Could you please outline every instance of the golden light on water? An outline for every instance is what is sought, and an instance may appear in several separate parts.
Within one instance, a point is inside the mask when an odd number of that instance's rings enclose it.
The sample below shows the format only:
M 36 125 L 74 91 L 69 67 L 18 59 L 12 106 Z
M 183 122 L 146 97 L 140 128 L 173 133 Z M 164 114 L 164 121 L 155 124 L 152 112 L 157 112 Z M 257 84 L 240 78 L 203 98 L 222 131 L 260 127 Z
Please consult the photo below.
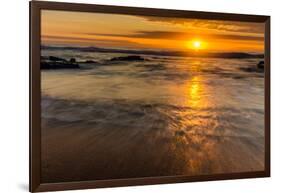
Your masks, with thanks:
M 191 98 L 197 98 L 198 96 L 198 92 L 199 86 L 198 82 L 194 81 L 196 79 L 198 78 L 196 77 L 192 78 L 194 79 L 193 81 L 193 85 L 192 83 L 190 90 L 191 96 Z
M 198 107 L 200 100 L 200 92 L 199 94 L 200 85 L 199 85 L 200 83 L 198 79 L 198 76 L 196 76 L 192 78 L 191 83 L 191 84 L 188 90 L 189 90 L 189 94 L 190 106 L 193 107 Z
M 206 93 L 210 92 L 209 88 L 207 87 L 209 86 L 204 83 L 204 77 L 199 74 L 200 69 L 202 65 L 201 61 L 200 60 L 196 60 L 189 65 L 191 65 L 191 69 L 193 76 L 189 79 L 188 80 L 183 87 L 185 95 L 185 106 L 188 106 L 195 109 L 205 108 L 206 107 L 212 103 L 207 97 L 206 99 Z
M 196 109 L 201 108 L 206 106 L 208 102 L 205 99 L 202 95 L 205 91 L 205 85 L 202 84 L 202 77 L 200 76 L 194 76 L 185 83 L 182 87 L 185 97 L 184 104 L 182 105 Z

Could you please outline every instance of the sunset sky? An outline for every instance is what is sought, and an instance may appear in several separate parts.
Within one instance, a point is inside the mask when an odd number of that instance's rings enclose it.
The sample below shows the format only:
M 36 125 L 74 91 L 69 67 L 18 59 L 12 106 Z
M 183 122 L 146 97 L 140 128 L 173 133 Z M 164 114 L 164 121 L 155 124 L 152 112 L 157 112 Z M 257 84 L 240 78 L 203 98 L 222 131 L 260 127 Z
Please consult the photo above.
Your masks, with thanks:
M 222 52 L 236 51 L 239 52 L 243 51 L 252 52 L 263 52 L 264 46 L 264 24 L 260 23 L 235 22 L 231 21 L 202 20 L 192 19 L 167 18 L 163 17 L 134 16 L 115 14 L 107 14 L 63 11 L 55 11 L 43 10 L 41 13 L 41 28 L 42 44 L 53 45 L 91 46 L 106 47 L 112 47 L 138 49 L 152 49 L 175 50 L 187 51 L 192 50 L 200 50 Z

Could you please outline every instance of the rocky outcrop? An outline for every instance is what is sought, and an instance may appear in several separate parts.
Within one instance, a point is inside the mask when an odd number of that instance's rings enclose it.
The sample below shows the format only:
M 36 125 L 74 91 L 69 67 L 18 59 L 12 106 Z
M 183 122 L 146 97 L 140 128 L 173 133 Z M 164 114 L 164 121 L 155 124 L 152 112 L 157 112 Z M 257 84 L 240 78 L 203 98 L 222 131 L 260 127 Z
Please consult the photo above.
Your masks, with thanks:
M 90 64 L 94 64 L 99 63 L 93 60 L 87 60 L 81 63 Z
M 256 66 L 242 67 L 239 69 L 246 72 L 252 72 L 263 73 L 264 71 L 264 61 L 260 61 Z
M 77 64 L 69 63 L 55 62 L 41 62 L 41 69 L 78 69 L 81 67 Z
M 76 63 L 76 59 L 75 58 L 71 58 L 68 62 L 66 59 L 53 56 L 48 56 L 50 57 L 41 57 L 41 69 L 74 69 L 78 69 L 80 68 L 79 64 Z
M 53 56 L 49 56 L 48 60 L 54 62 L 67 62 L 67 60 L 65 59 Z
M 146 60 L 142 57 L 138 55 L 129 55 L 131 56 L 116 57 L 110 59 L 110 61 L 142 61 Z
M 260 61 L 257 65 L 257 68 L 260 69 L 264 69 L 264 61 Z

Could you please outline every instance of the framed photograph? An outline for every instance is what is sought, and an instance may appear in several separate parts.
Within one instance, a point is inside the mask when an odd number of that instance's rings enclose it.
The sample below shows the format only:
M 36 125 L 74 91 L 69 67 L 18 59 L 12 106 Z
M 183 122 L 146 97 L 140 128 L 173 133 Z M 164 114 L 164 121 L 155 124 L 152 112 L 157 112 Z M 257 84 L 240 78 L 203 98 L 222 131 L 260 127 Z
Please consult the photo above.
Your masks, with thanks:
M 50 2 L 30 1 L 30 192 L 140 185 L 264 177 L 270 177 L 270 16 L 142 8 Z

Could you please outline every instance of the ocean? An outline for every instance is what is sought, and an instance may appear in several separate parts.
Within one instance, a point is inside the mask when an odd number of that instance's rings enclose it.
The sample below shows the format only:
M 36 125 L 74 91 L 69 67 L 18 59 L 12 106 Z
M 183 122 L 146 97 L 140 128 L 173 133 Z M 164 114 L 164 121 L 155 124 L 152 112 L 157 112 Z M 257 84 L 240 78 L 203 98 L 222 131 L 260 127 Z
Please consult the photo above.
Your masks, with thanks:
M 56 182 L 86 180 L 97 180 L 131 178 L 184 175 L 192 176 L 253 171 L 264 171 L 264 74 L 260 72 L 242 70 L 246 67 L 254 68 L 261 59 L 255 58 L 221 58 L 169 56 L 138 54 L 145 60 L 129 61 L 120 60 L 111 61 L 113 57 L 128 56 L 129 53 L 89 52 L 74 50 L 42 50 L 41 56 L 54 56 L 67 59 L 74 58 L 78 61 L 92 60 L 97 63 L 79 63 L 81 69 L 41 70 L 41 89 L 42 99 L 41 103 L 42 131 L 42 182 Z

